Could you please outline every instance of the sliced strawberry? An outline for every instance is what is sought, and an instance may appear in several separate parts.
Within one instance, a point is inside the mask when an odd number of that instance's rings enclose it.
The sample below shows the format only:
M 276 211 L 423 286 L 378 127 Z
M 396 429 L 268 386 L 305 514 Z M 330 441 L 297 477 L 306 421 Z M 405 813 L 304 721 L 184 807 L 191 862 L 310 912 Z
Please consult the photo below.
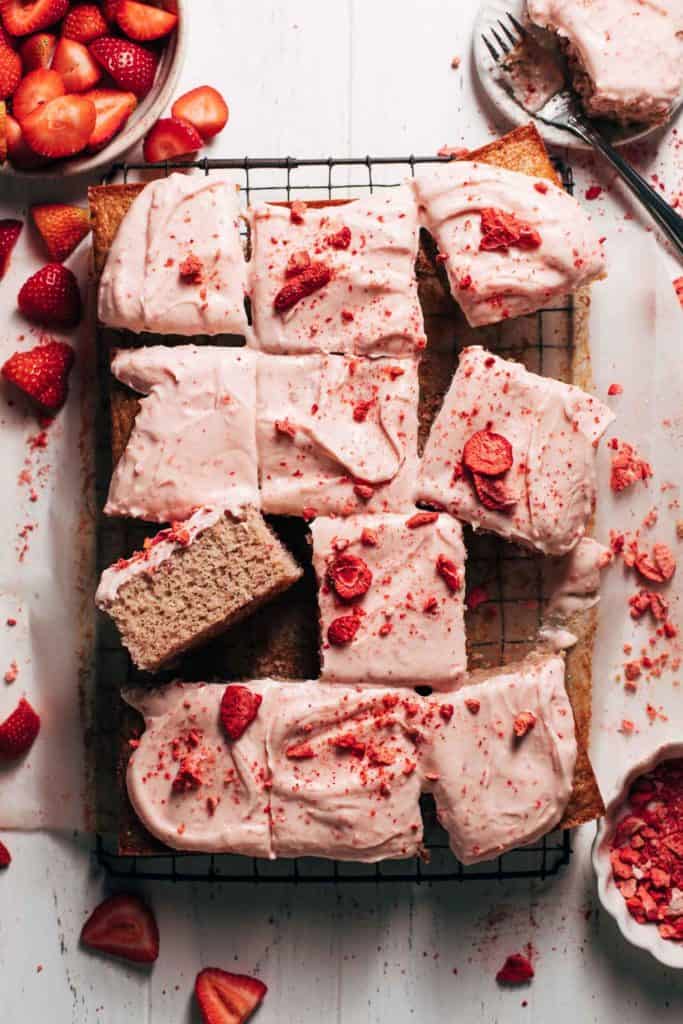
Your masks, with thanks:
M 0 220 L 0 281 L 4 277 L 9 265 L 10 257 L 23 226 L 21 221 L 14 219 Z
M 74 250 L 80 242 L 90 232 L 90 220 L 88 210 L 79 207 L 62 204 L 42 204 L 31 207 L 31 214 L 37 229 L 41 236 L 50 259 L 56 262 L 63 262 Z
M 0 44 L 8 46 L 13 49 L 16 49 L 16 41 L 5 29 L 0 20 Z M 1 15 L 1 9 L 0 12 Z
M 6 119 L 6 140 L 8 157 L 14 167 L 24 170 L 31 170 L 42 166 L 46 163 L 45 159 L 39 156 L 30 149 L 24 139 L 22 130 L 18 120 L 7 114 Z
M 56 71 L 45 68 L 40 68 L 26 74 L 16 91 L 12 102 L 13 116 L 21 123 L 30 114 L 40 106 L 52 100 L 64 95 L 66 91 L 61 77 Z
M 134 94 L 113 89 L 96 89 L 82 94 L 93 102 L 96 112 L 96 118 L 95 127 L 89 139 L 87 149 L 91 152 L 95 152 L 106 146 L 109 142 L 122 128 L 137 105 L 137 100 Z
M 23 697 L 16 708 L 5 721 L 0 724 L 0 757 L 9 758 L 18 758 L 27 752 L 33 744 L 38 734 L 40 727 L 40 718 L 28 701 Z
M 26 143 L 35 152 L 45 157 L 58 158 L 72 156 L 85 148 L 95 127 L 96 115 L 94 104 L 89 100 L 77 95 L 64 95 L 45 104 L 30 114 L 21 124 Z
M 159 39 L 165 36 L 175 28 L 179 17 L 175 14 L 134 0 L 118 0 L 115 11 L 115 19 L 122 31 L 131 39 L 138 41 L 149 41 Z
M 53 340 L 25 352 L 17 352 L 6 361 L 1 371 L 4 378 L 17 387 L 26 395 L 38 404 L 42 412 L 54 413 L 59 410 L 66 400 L 68 389 L 68 377 L 74 362 L 74 350 L 65 343 Z
M 4 27 L 11 35 L 21 36 L 40 31 L 56 23 L 65 15 L 69 7 L 69 0 L 0 0 L 0 10 Z
M 101 9 L 94 3 L 78 4 L 70 10 L 65 19 L 62 26 L 62 36 L 84 44 L 88 44 L 107 33 L 108 29 L 108 24 Z
M 22 63 L 19 54 L 6 45 L 0 43 L 0 99 L 9 97 L 14 93 L 21 79 L 22 71 Z
M 94 87 L 100 79 L 102 73 L 99 65 L 93 58 L 86 46 L 72 39 L 62 38 L 57 45 L 52 64 L 53 70 L 60 74 L 63 80 L 66 92 L 71 93 L 79 93 L 84 92 Z
M 102 13 L 109 24 L 114 24 L 116 21 L 116 11 L 120 0 L 102 0 Z
M 180 97 L 174 102 L 171 112 L 173 116 L 189 122 L 197 129 L 203 140 L 207 140 L 220 132 L 226 125 L 229 115 L 229 109 L 222 95 L 215 88 L 204 85 L 191 90 Z
M 37 69 L 50 67 L 57 41 L 55 36 L 49 33 L 37 33 L 24 40 L 19 48 L 24 74 Z
M 81 300 L 77 281 L 72 271 L 58 263 L 49 263 L 31 276 L 23 285 L 18 296 L 18 304 L 23 314 L 33 321 L 49 326 L 73 327 L 80 321 L 81 309 Z
M 197 975 L 195 986 L 195 995 L 200 1008 L 203 1024 L 241 1024 L 247 1020 L 263 999 L 267 991 L 267 986 L 258 979 L 245 975 L 234 974 L 217 968 L 206 968 Z
M 5 101 L 0 100 L 0 166 L 4 163 L 7 158 L 8 153 L 7 130 L 7 106 Z
M 6 846 L 0 840 L 0 869 L 7 868 L 11 862 L 11 856 L 10 852 Z
M 173 117 L 159 119 L 146 136 L 143 148 L 144 160 L 150 163 L 155 163 L 194 153 L 202 147 L 202 139 L 199 133 L 189 122 Z
M 90 52 L 103 69 L 110 75 L 121 89 L 132 92 L 139 98 L 144 97 L 152 87 L 157 70 L 158 58 L 154 53 L 131 41 L 109 36 L 104 36 L 94 41 L 90 46 Z
M 89 948 L 137 963 L 152 963 L 157 960 L 159 953 L 159 935 L 156 920 L 151 910 L 137 895 L 127 894 L 118 894 L 104 900 L 92 913 L 84 925 L 80 937 L 82 943 Z

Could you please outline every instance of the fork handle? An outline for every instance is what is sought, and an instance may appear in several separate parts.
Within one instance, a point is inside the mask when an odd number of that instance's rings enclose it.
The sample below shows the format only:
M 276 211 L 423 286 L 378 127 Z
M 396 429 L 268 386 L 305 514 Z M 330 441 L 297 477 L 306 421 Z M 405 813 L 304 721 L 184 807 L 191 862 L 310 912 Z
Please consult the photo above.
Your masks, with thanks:
M 599 151 L 615 169 L 633 193 L 641 202 L 668 237 L 676 249 L 679 257 L 683 257 L 683 218 L 667 203 L 593 126 L 575 121 L 572 126 L 577 133 Z

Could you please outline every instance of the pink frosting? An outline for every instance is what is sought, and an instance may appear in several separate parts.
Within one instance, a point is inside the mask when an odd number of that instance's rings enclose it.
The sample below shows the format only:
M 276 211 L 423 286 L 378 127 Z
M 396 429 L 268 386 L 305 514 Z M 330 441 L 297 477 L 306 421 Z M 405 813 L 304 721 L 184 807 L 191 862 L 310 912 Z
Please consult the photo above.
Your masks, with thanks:
M 110 515 L 130 516 L 160 523 L 186 519 L 197 509 L 204 506 L 235 511 L 246 505 L 259 506 L 254 411 L 257 356 L 248 350 L 189 345 L 174 347 L 155 346 L 117 351 L 110 368 L 118 380 L 144 395 L 129 442 L 114 471 L 104 512 Z
M 443 257 L 452 292 L 472 326 L 485 325 L 536 311 L 602 275 L 605 267 L 598 234 L 577 202 L 559 187 L 524 174 L 477 162 L 454 161 L 419 175 L 414 180 L 413 185 L 424 224 L 433 236 Z M 516 217 L 540 234 L 540 246 L 533 248 L 509 247 L 490 250 L 480 248 L 482 240 L 482 212 L 486 209 L 501 210 Z
M 603 403 L 574 386 L 528 372 L 522 364 L 502 359 L 477 346 L 463 350 L 458 368 L 426 444 L 419 474 L 417 493 L 420 500 L 443 507 L 477 529 L 490 531 L 548 554 L 564 554 L 571 550 L 584 534 L 596 499 L 595 460 L 596 444 L 614 415 Z M 506 490 L 517 502 L 506 512 L 486 508 L 479 499 L 468 473 L 461 468 L 464 445 L 473 434 L 486 428 L 505 437 L 512 447 L 513 464 L 503 479 Z
M 346 514 L 365 510 L 378 511 L 407 509 L 412 505 L 417 464 L 417 425 L 418 387 L 417 365 L 411 360 L 366 360 L 324 355 L 286 357 L 262 355 L 259 359 L 257 397 L 257 434 L 263 508 L 265 512 L 296 515 Z
M 137 332 L 147 331 L 187 335 L 248 334 L 244 300 L 246 285 L 246 266 L 239 231 L 238 193 L 235 184 L 202 175 L 176 174 L 149 183 L 134 201 L 122 222 L 110 250 L 99 288 L 98 315 L 104 324 Z M 184 272 L 184 260 L 194 256 L 198 272 L 194 275 Z
M 293 218 L 288 208 L 265 204 L 258 205 L 249 214 L 252 231 L 251 291 L 256 345 L 271 353 L 294 354 L 316 351 L 380 355 L 409 356 L 423 349 L 426 342 L 414 271 L 418 242 L 417 210 L 409 189 L 403 187 L 349 203 L 320 209 L 308 208 Z M 279 291 L 293 279 L 287 276 L 287 265 L 293 253 L 306 253 L 311 261 L 329 266 L 331 282 L 282 313 L 275 311 L 274 300 Z
M 423 769 L 435 798 L 439 820 L 448 832 L 452 850 L 465 865 L 499 856 L 507 850 L 535 841 L 559 823 L 571 793 L 576 755 L 576 743 L 572 709 L 564 688 L 564 662 L 561 656 L 531 657 L 518 664 L 473 674 L 469 684 L 447 701 L 453 716 L 446 722 L 438 711 L 448 699 L 443 695 L 432 698 L 434 727 L 429 731 L 430 741 L 423 756 Z M 516 717 L 523 712 L 531 712 L 535 722 L 526 734 L 518 738 L 513 730 Z
M 312 525 L 313 561 L 319 583 L 319 601 L 322 638 L 322 680 L 338 682 L 362 681 L 405 686 L 428 685 L 438 689 L 452 689 L 460 682 L 466 667 L 465 638 L 463 613 L 465 554 L 460 523 L 444 514 L 434 522 L 410 529 L 410 515 L 386 514 L 376 516 L 359 515 L 343 519 L 318 518 Z M 350 605 L 339 599 L 327 581 L 328 569 L 339 554 L 361 558 L 372 574 L 372 582 L 365 595 Z M 352 642 L 338 647 L 328 642 L 327 629 L 334 619 L 360 611 L 360 626 Z M 458 589 L 453 591 L 437 568 L 440 555 L 454 568 Z

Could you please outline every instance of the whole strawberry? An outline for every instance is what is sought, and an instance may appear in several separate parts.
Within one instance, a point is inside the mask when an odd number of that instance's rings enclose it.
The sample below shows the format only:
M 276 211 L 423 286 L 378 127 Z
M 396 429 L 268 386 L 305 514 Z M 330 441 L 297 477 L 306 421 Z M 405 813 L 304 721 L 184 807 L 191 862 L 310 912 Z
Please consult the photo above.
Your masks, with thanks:
M 81 316 L 81 299 L 77 281 L 72 271 L 58 263 L 49 263 L 34 274 L 23 284 L 18 296 L 18 304 L 21 311 L 28 319 L 47 326 L 73 327 L 79 323 Z
M 37 737 L 40 727 L 40 718 L 28 701 L 23 697 L 14 711 L 0 726 L 0 757 L 9 758 L 18 758 L 28 751 Z
M 17 352 L 6 361 L 2 368 L 2 376 L 17 387 L 37 404 L 43 412 L 54 413 L 63 405 L 68 393 L 68 377 L 74 362 L 74 351 L 68 344 L 54 340 L 25 352 Z

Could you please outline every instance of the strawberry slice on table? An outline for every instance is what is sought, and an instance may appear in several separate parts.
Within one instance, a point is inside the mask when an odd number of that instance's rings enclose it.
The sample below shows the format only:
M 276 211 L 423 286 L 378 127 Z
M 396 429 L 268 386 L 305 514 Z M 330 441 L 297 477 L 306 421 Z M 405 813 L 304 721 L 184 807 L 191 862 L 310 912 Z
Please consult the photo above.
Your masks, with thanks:
M 151 910 L 136 894 L 118 894 L 104 900 L 92 913 L 84 925 L 80 937 L 82 944 L 92 949 L 137 963 L 153 963 L 159 956 L 159 933 L 155 918 Z
M 26 698 L 22 698 L 16 708 L 5 721 L 0 724 L 0 757 L 11 759 L 24 755 L 32 746 L 40 729 L 40 718 Z
M 78 4 L 71 9 L 64 20 L 62 27 L 62 36 L 84 44 L 88 44 L 107 33 L 108 29 L 108 23 L 100 7 L 93 3 Z
M 195 983 L 195 995 L 201 1012 L 203 1024 L 242 1024 L 247 1020 L 262 1001 L 267 991 L 267 986 L 260 980 L 246 975 L 234 974 L 218 968 L 206 968 L 198 974 Z
M 21 232 L 23 225 L 21 221 L 14 219 L 4 219 L 0 221 L 0 281 L 4 277 L 9 265 L 10 259 L 12 252 Z
M 93 58 L 86 46 L 81 43 L 71 39 L 62 38 L 57 45 L 52 64 L 52 69 L 62 76 L 66 93 L 81 93 L 93 88 L 100 79 L 102 74 L 100 66 Z
M 24 74 L 37 69 L 50 67 L 57 42 L 56 36 L 49 33 L 36 33 L 23 41 L 19 49 L 19 53 L 21 58 Z
M 149 163 L 155 163 L 194 153 L 202 147 L 202 138 L 196 129 L 188 122 L 175 117 L 160 118 L 146 136 L 143 148 L 144 159 Z
M 81 311 L 81 299 L 77 281 L 73 272 L 59 263 L 49 263 L 32 275 L 23 285 L 18 296 L 18 305 L 23 314 L 30 320 L 49 326 L 73 327 L 80 321 Z
M 11 855 L 8 849 L 2 841 L 0 841 L 0 869 L 7 868 L 11 862 Z
M 67 13 L 69 6 L 69 0 L 0 0 L 0 11 L 4 28 L 10 35 L 20 36 L 40 31 L 56 23 Z
M 64 95 L 66 91 L 63 80 L 56 70 L 45 68 L 39 68 L 25 75 L 14 95 L 12 104 L 13 116 L 21 123 L 30 114 L 40 106 L 52 100 Z
M 27 116 L 21 125 L 25 141 L 32 150 L 42 156 L 53 158 L 61 158 L 71 156 L 83 150 L 87 144 L 95 127 L 96 115 L 94 104 L 89 100 L 77 95 L 66 95 L 49 101 Z
M 49 256 L 54 262 L 63 262 L 90 231 L 90 220 L 88 211 L 80 207 L 63 204 L 42 204 L 31 207 L 31 215 Z
M 95 59 L 122 90 L 133 92 L 138 99 L 143 97 L 149 92 L 153 85 L 159 58 L 149 50 L 129 40 L 108 36 L 103 36 L 92 43 L 89 48 L 91 53 Z
M 191 90 L 184 94 L 175 101 L 171 109 L 172 116 L 189 122 L 197 129 L 203 140 L 207 140 L 220 132 L 226 125 L 229 115 L 229 108 L 221 94 L 213 87 L 204 85 Z
M 159 39 L 165 36 L 174 29 L 178 21 L 178 16 L 168 11 L 134 0 L 118 0 L 114 13 L 114 17 L 120 29 L 131 39 L 138 41 L 149 41 Z
M 96 120 L 94 129 L 88 141 L 87 148 L 89 152 L 95 152 L 106 146 L 121 129 L 137 106 L 137 98 L 133 93 L 110 89 L 96 89 L 82 94 L 93 102 L 96 112 Z
M 74 350 L 64 342 L 53 340 L 25 352 L 17 352 L 6 361 L 1 371 L 4 378 L 18 388 L 38 405 L 42 412 L 53 413 L 59 410 L 66 400 L 68 389 L 68 377 L 74 362 Z
M 28 147 L 24 139 L 21 127 L 18 121 L 10 115 L 6 115 L 6 138 L 7 154 L 12 165 L 16 168 L 24 170 L 31 170 L 45 165 L 46 160 L 35 153 Z
M 21 79 L 22 73 L 22 63 L 19 54 L 5 44 L 0 44 L 0 98 L 6 98 L 12 95 L 15 91 Z

